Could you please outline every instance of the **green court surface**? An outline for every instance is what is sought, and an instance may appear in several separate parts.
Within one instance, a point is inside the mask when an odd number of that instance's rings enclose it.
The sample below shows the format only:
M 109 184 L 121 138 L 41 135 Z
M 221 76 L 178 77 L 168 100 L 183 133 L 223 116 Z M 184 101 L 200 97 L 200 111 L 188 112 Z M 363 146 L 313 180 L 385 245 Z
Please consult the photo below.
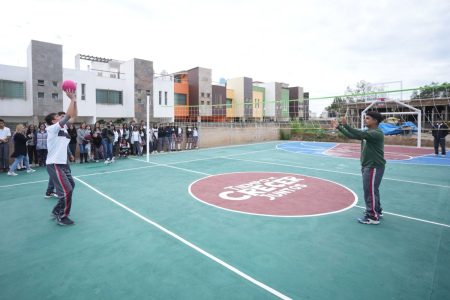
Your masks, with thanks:
M 265 143 L 162 154 L 150 157 L 150 163 L 145 162 L 145 157 L 123 159 L 107 167 L 103 163 L 72 164 L 72 173 L 76 179 L 71 216 L 77 225 L 69 227 L 59 227 L 49 216 L 56 199 L 44 199 L 48 176 L 43 167 L 33 174 L 20 173 L 17 177 L 0 176 L 0 299 L 301 299 L 450 299 L 450 167 L 445 165 L 407 164 L 388 162 L 381 186 L 381 200 L 385 214 L 379 226 L 357 224 L 356 218 L 362 215 L 363 200 L 359 160 L 281 151 L 275 147 L 282 142 Z M 358 204 L 340 212 L 312 217 L 275 217 L 246 214 L 217 208 L 197 200 L 190 194 L 189 185 L 206 176 L 233 172 L 277 172 L 317 177 L 343 185 L 358 195 Z

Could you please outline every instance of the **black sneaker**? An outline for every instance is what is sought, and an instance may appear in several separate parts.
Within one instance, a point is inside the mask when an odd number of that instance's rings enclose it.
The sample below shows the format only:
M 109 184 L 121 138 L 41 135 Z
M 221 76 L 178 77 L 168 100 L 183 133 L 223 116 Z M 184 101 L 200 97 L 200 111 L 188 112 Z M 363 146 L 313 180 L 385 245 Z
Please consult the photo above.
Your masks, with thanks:
M 358 222 L 362 224 L 374 225 L 378 225 L 380 222 L 379 220 L 373 219 L 367 216 L 362 216 L 364 217 L 358 218 Z
M 54 212 L 52 212 L 50 216 L 51 216 L 52 219 L 57 220 L 58 219 L 58 215 Z
M 53 197 L 58 198 L 57 194 L 53 192 L 50 193 L 46 192 L 45 197 L 45 198 L 49 199 L 47 198 L 51 198 Z
M 58 225 L 64 226 L 68 225 L 72 225 L 75 223 L 72 220 L 67 217 L 59 218 L 58 216 L 57 221 Z
M 379 211 L 381 212 L 377 212 L 379 218 L 383 217 L 383 211 Z

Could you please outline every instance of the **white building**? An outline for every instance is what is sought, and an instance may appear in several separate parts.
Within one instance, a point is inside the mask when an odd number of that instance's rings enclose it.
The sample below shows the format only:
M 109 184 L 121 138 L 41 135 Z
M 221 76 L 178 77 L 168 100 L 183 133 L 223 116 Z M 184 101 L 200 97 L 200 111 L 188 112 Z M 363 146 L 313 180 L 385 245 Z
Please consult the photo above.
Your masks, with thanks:
M 31 122 L 37 124 L 50 112 L 66 111 L 69 101 L 61 90 L 62 81 L 70 79 L 77 83 L 78 110 L 77 122 L 85 122 L 92 124 L 99 120 L 113 120 L 124 119 L 129 122 L 132 118 L 137 121 L 146 119 L 146 98 L 149 94 L 152 101 L 150 118 L 152 122 L 171 122 L 174 118 L 174 93 L 172 77 L 154 78 L 153 62 L 139 59 L 133 59 L 126 61 L 121 61 L 84 55 L 77 55 L 75 59 L 75 69 L 62 68 L 62 45 L 53 44 L 36 41 L 31 41 L 28 51 L 27 67 L 0 65 L 0 117 L 9 122 Z M 159 99 L 160 92 L 162 96 L 161 105 Z
M 153 109 L 153 117 L 160 120 L 162 122 L 174 122 L 174 79 L 172 75 L 163 75 L 154 77 L 153 82 L 153 92 L 154 90 L 153 99 L 153 105 L 151 106 Z

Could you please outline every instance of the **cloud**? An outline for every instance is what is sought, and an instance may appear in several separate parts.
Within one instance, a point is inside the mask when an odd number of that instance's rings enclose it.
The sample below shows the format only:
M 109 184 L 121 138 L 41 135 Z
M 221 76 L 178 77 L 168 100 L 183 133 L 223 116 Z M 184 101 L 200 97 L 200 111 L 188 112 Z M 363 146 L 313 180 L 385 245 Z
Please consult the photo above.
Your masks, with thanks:
M 354 0 L 332 1 L 323 0 L 311 1 L 280 0 L 276 1 L 239 1 L 235 0 L 203 1 L 199 0 L 183 1 L 146 1 L 142 0 L 120 1 L 29 1 L 10 1 L 3 4 L 6 12 L 0 20 L 0 27 L 8 29 L 0 31 L 0 39 L 6 41 L 0 49 L 0 64 L 26 65 L 26 48 L 30 40 L 34 39 L 63 44 L 65 67 L 73 67 L 75 54 L 82 53 L 125 60 L 135 57 L 152 60 L 157 71 L 165 69 L 171 72 L 201 66 L 212 68 L 215 82 L 221 77 L 248 76 L 260 81 L 280 81 L 302 86 L 314 96 L 341 94 L 347 86 L 363 79 L 372 82 L 403 80 L 403 87 L 411 87 L 435 81 L 450 81 L 450 44 L 448 38 L 450 31 L 450 2 L 445 0 L 413 1 L 360 1 Z

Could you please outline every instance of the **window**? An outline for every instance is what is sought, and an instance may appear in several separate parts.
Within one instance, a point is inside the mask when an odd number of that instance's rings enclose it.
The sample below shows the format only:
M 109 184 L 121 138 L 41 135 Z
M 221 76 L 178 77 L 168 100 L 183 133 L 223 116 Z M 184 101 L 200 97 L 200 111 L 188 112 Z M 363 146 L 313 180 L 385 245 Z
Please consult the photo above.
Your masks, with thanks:
M 205 97 L 205 93 L 203 91 L 201 94 L 201 97 Z
M 139 93 L 141 93 L 141 89 L 137 89 L 137 93 L 141 94 Z
M 54 87 L 57 87 L 58 85 L 58 81 L 52 81 Z
M 151 94 L 150 90 L 146 90 L 146 95 L 151 95 Z
M 207 101 L 206 104 L 209 105 L 210 105 L 210 101 Z
M 228 98 L 226 100 L 226 107 L 228 108 L 232 108 L 232 99 Z
M 175 100 L 175 105 L 187 105 L 187 96 L 186 94 L 182 94 L 176 93 L 174 94 Z
M 168 103 L 168 92 L 165 92 L 165 104 L 167 107 Z
M 204 105 L 204 101 L 201 101 L 201 105 Z
M 26 99 L 25 98 L 25 84 L 24 82 L 20 82 L 5 80 L 0 80 L 0 98 Z
M 162 91 L 159 91 L 159 105 L 162 105 Z
M 44 99 L 44 93 L 42 92 L 38 92 L 38 99 Z
M 38 80 L 38 86 L 44 86 L 45 82 L 44 84 L 44 80 Z
M 52 93 L 52 99 L 54 100 L 58 100 L 59 98 L 59 97 L 58 93 Z
M 97 89 L 96 92 L 96 103 L 99 104 L 112 104 L 110 105 L 119 104 L 123 104 L 123 93 L 122 91 L 108 90 Z
M 143 104 L 143 100 L 140 98 L 138 99 L 137 100 L 138 104 Z
M 86 84 L 81 84 L 81 100 L 86 100 L 85 89 L 86 91 Z
M 205 94 L 208 95 L 205 97 L 210 98 L 210 93 Z

